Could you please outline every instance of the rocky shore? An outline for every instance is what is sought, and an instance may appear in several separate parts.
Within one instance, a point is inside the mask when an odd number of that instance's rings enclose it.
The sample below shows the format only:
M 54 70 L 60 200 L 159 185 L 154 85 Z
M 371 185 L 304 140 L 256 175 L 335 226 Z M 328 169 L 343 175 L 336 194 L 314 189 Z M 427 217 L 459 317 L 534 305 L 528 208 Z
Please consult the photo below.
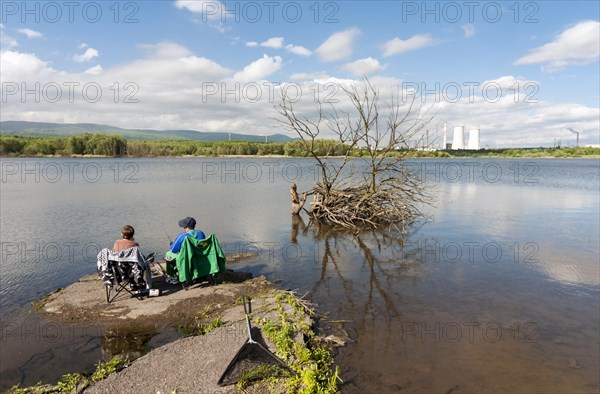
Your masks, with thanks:
M 46 384 L 27 388 L 14 388 L 8 392 L 48 393 L 55 392 L 116 393 L 195 393 L 264 392 L 336 392 L 339 379 L 331 354 L 332 342 L 318 336 L 315 327 L 316 314 L 311 304 L 291 292 L 278 289 L 263 277 L 252 278 L 251 274 L 229 271 L 215 286 L 206 282 L 193 284 L 185 289 L 180 285 L 169 285 L 155 272 L 152 287 L 161 290 L 161 295 L 140 300 L 123 291 L 111 302 L 107 304 L 104 286 L 96 275 L 90 275 L 41 299 L 35 307 L 49 319 L 65 324 L 80 324 L 100 325 L 105 331 L 136 332 L 177 325 L 185 335 L 177 340 L 157 348 L 131 361 L 126 354 L 116 371 L 99 380 L 90 374 L 78 373 L 68 375 L 66 381 L 55 386 Z M 246 371 L 239 384 L 221 387 L 217 383 L 230 362 L 249 338 L 243 304 L 244 297 L 250 300 L 253 338 L 289 366 L 289 372 L 275 374 L 266 372 Z

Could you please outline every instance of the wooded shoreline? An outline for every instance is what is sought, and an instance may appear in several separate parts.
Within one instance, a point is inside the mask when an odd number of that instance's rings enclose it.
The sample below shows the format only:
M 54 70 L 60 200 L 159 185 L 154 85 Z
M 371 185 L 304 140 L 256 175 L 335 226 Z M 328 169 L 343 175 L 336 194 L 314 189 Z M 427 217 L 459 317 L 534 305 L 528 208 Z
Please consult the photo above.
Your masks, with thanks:
M 117 135 L 85 134 L 80 136 L 62 137 L 40 137 L 0 136 L 0 157 L 129 157 L 134 158 L 157 157 L 311 157 L 301 141 L 297 140 L 284 143 L 273 142 L 223 141 L 216 142 L 183 140 L 129 140 Z M 424 158 L 496 157 L 515 158 L 600 158 L 600 148 L 588 147 L 539 147 L 537 148 L 508 148 L 473 150 L 432 150 L 400 149 L 387 153 L 391 157 Z M 316 150 L 319 155 L 331 157 L 344 156 L 348 150 L 347 146 L 334 140 L 316 140 Z M 358 158 L 366 156 L 366 149 L 352 149 L 349 156 Z

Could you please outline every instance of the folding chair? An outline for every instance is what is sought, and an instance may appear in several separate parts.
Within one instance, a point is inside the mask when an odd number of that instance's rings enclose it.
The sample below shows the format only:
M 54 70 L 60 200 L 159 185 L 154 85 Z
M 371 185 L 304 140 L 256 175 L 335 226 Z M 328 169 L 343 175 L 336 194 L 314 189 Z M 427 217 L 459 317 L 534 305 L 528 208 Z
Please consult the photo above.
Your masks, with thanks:
M 150 292 L 152 274 L 150 268 L 150 263 L 154 261 L 155 252 L 145 257 L 136 250 L 123 257 L 123 253 L 115 253 L 104 248 L 98 255 L 98 273 L 104 283 L 107 303 L 112 302 L 122 291 L 126 291 L 132 296 L 140 300 Z M 131 257 L 132 256 L 137 256 L 137 258 Z
M 226 269 L 226 259 L 224 254 L 215 234 L 211 234 L 207 238 L 200 240 L 191 237 L 187 237 L 183 240 L 180 251 L 175 261 L 167 261 L 167 274 L 178 278 L 179 282 L 185 290 L 195 281 L 207 278 L 211 286 L 216 284 L 216 276 L 224 273 Z

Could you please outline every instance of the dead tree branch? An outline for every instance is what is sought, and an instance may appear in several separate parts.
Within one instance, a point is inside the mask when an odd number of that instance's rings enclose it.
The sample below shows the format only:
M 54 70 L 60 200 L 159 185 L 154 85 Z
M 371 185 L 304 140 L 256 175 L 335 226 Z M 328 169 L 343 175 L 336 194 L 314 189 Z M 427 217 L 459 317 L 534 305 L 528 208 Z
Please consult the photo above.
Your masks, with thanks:
M 421 214 L 420 205 L 431 201 L 424 183 L 405 166 L 400 148 L 410 148 L 411 143 L 431 120 L 428 109 L 415 108 L 415 97 L 408 103 L 401 103 L 396 94 L 389 102 L 381 104 L 379 91 L 366 78 L 361 86 L 340 86 L 351 113 L 344 112 L 332 105 L 325 112 L 323 103 L 317 102 L 316 121 L 300 115 L 289 98 L 284 93 L 277 108 L 281 117 L 280 121 L 287 129 L 296 133 L 306 150 L 316 160 L 321 176 L 309 193 L 313 195 L 310 211 L 315 218 L 353 230 L 366 226 L 391 226 L 402 231 Z M 319 141 L 326 131 L 335 138 L 323 155 L 317 149 Z M 296 208 L 301 202 L 293 185 L 292 203 Z M 332 153 L 341 151 L 344 155 L 331 158 Z

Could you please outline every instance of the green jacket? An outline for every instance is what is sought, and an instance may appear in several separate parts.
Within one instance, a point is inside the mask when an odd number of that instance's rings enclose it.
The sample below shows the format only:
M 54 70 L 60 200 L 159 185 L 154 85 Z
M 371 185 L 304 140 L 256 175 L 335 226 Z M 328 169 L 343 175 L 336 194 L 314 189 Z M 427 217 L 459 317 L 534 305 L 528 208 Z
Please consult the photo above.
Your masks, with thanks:
M 181 249 L 177 257 L 176 262 L 180 282 L 184 282 L 202 277 L 208 275 L 214 275 L 225 272 L 226 266 L 226 258 L 215 235 L 212 234 L 205 239 L 199 241 L 193 237 L 185 237 L 182 243 Z

